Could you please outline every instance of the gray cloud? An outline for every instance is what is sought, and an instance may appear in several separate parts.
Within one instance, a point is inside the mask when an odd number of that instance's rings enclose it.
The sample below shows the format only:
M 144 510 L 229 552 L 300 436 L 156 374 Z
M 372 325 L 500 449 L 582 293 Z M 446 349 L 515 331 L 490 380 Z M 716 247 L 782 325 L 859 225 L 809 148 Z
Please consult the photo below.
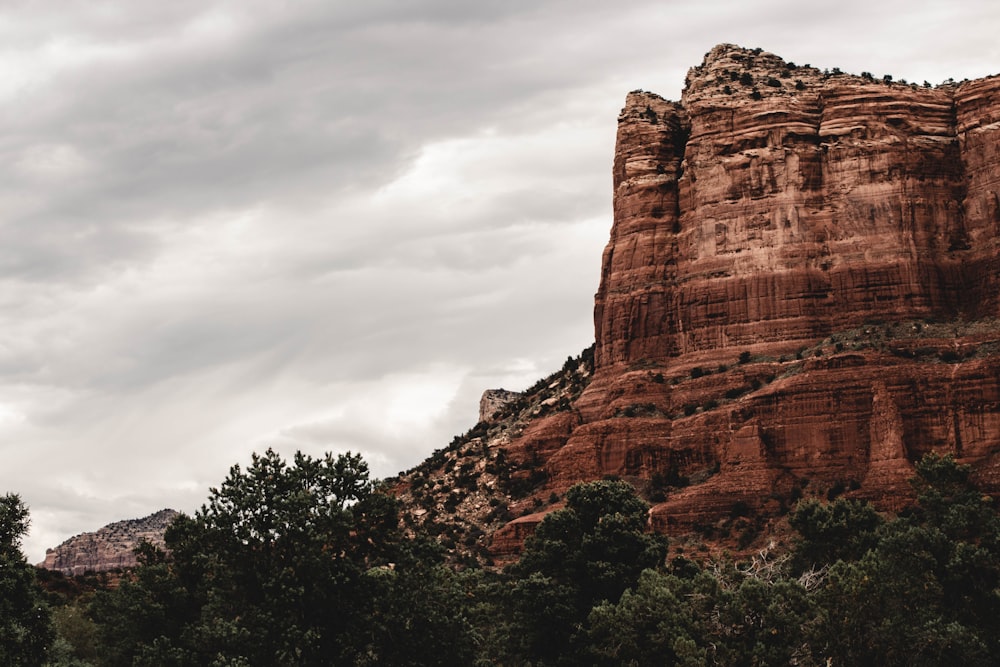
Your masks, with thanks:
M 479 392 L 489 387 L 523 388 L 592 341 L 592 300 L 611 217 L 610 172 L 616 117 L 626 91 L 641 87 L 677 99 L 685 73 L 715 43 L 727 41 L 766 48 L 796 62 L 931 81 L 978 76 L 1000 69 L 995 35 L 1000 9 L 985 1 L 914 9 L 912 3 L 838 3 L 837 8 L 780 0 L 761 3 L 550 0 L 543 2 L 390 1 L 357 3 L 232 1 L 196 2 L 64 3 L 8 3 L 0 35 L 0 354 L 0 491 L 19 491 L 31 507 L 35 525 L 27 546 L 32 559 L 71 534 L 169 506 L 191 512 L 234 462 L 247 460 L 254 449 L 361 450 L 380 476 L 412 465 L 474 423 Z

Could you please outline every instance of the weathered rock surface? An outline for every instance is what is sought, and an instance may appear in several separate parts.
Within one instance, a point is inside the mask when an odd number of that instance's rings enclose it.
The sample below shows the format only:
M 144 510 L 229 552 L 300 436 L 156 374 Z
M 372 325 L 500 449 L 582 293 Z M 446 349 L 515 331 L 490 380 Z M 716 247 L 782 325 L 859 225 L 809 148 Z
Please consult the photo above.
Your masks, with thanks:
M 914 461 L 929 451 L 950 452 L 973 466 L 975 477 L 989 492 L 1000 493 L 1000 76 L 937 87 L 922 87 L 794 65 L 766 52 L 720 44 L 690 73 L 680 103 L 641 91 L 630 93 L 620 115 L 613 171 L 614 218 L 595 301 L 595 349 L 589 385 L 558 410 L 540 415 L 494 442 L 523 477 L 530 470 L 538 482 L 526 499 L 511 498 L 509 512 L 521 518 L 493 534 L 494 553 L 509 556 L 569 485 L 613 475 L 629 479 L 653 502 L 652 525 L 667 532 L 711 525 L 738 510 L 777 515 L 800 495 L 853 494 L 894 510 L 908 502 Z
M 700 481 L 670 488 L 651 514 L 654 526 L 666 530 L 711 522 L 739 503 L 766 510 L 810 485 L 820 494 L 843 489 L 892 509 L 906 501 L 913 461 L 928 451 L 947 451 L 974 465 L 979 481 L 1000 492 L 1000 118 L 1000 76 L 931 89 L 789 65 L 774 55 L 722 44 L 708 53 L 702 65 L 691 70 L 680 104 L 647 92 L 630 93 L 620 117 L 614 167 L 614 223 L 604 257 L 595 310 L 595 377 L 573 407 L 579 423 L 560 441 L 511 443 L 542 455 L 549 480 L 545 493 L 609 474 L 642 480 L 669 478 Z
M 521 393 L 500 389 L 485 390 L 480 400 L 479 411 L 479 422 L 488 422 L 493 421 L 498 412 L 511 403 L 521 397 Z
M 750 348 L 757 352 L 783 352 L 867 320 L 996 316 L 997 308 L 997 126 L 999 78 L 946 88 L 924 89 L 790 67 L 773 55 L 720 45 L 691 73 L 681 106 L 647 93 L 631 93 L 620 118 L 614 171 L 615 219 L 596 302 L 597 369 L 645 359 L 677 358 L 699 352 Z
M 166 529 L 179 513 L 171 509 L 165 509 L 140 519 L 119 521 L 108 525 L 94 532 L 77 535 L 67 540 L 54 549 L 47 549 L 45 560 L 39 567 L 60 571 L 68 575 L 79 575 L 89 572 L 100 572 L 136 566 L 137 562 L 134 550 L 144 540 L 162 548 L 164 544 L 163 536 Z

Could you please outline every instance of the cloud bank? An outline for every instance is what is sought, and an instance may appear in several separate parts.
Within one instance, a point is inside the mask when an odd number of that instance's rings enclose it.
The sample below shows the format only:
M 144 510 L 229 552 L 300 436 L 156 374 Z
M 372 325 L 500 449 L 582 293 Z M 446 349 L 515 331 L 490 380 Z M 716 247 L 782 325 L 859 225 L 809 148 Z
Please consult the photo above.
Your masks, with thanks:
M 719 41 L 762 47 L 795 62 L 919 81 L 983 76 L 1000 70 L 1000 9 L 993 2 L 910 3 L 688 2 L 550 0 L 539 2 L 158 2 L 139 0 L 127 3 L 14 2 L 0 21 L 0 112 L 6 130 L 0 142 L 0 492 L 19 492 L 32 510 L 33 529 L 25 547 L 32 562 L 72 534 L 169 507 L 193 512 L 233 464 L 268 446 L 291 452 L 361 451 L 379 477 L 410 467 L 472 425 L 482 389 L 523 389 L 592 342 L 592 301 L 611 218 L 610 171 L 617 113 L 627 91 L 640 87 L 678 99 L 685 72 Z

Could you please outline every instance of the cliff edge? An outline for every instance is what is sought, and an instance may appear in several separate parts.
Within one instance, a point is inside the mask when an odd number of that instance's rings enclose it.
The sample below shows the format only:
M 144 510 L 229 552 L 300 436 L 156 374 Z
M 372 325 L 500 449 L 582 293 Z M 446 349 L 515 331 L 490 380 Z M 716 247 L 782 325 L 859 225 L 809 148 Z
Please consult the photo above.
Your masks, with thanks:
M 595 345 L 585 387 L 565 397 L 554 411 L 520 418 L 517 428 L 504 430 L 502 420 L 481 426 L 482 457 L 501 457 L 516 471 L 530 470 L 533 484 L 526 496 L 508 495 L 503 504 L 516 519 L 492 535 L 493 553 L 510 554 L 569 486 L 579 481 L 618 476 L 633 482 L 653 504 L 653 527 L 668 532 L 704 527 L 736 514 L 781 515 L 797 497 L 850 494 L 896 510 L 909 500 L 912 463 L 927 452 L 949 452 L 973 467 L 975 480 L 992 494 L 1000 493 L 1000 76 L 931 87 L 794 65 L 773 54 L 726 44 L 714 47 L 690 73 L 679 103 L 642 90 L 630 93 L 620 114 L 613 168 L 614 218 L 595 301 Z

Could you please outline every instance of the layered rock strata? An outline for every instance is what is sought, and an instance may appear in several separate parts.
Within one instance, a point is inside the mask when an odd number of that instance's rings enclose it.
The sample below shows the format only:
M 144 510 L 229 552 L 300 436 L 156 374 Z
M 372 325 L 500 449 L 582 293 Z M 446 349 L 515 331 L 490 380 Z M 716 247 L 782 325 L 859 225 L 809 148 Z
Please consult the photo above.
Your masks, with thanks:
M 629 94 L 619 120 L 613 173 L 614 219 L 595 302 L 594 380 L 567 411 L 544 417 L 504 447 L 516 461 L 536 460 L 548 478 L 535 497 L 558 494 L 577 481 L 616 475 L 661 487 L 652 522 L 661 530 L 686 529 L 726 515 L 736 505 L 778 512 L 801 493 L 852 493 L 892 510 L 906 502 L 913 461 L 928 451 L 951 452 L 974 467 L 977 480 L 994 493 L 1000 488 L 1000 76 L 931 88 L 796 66 L 766 52 L 721 44 L 690 72 L 680 104 L 640 90 Z M 509 551 L 511 537 L 501 530 L 495 541 Z M 527 521 L 521 520 L 506 531 L 524 536 Z
M 59 571 L 68 575 L 80 575 L 90 572 L 102 572 L 137 566 L 135 550 L 143 540 L 161 548 L 164 544 L 164 531 L 179 514 L 175 510 L 165 509 L 140 519 L 126 520 L 110 524 L 94 532 L 80 534 L 69 539 L 53 549 L 47 549 L 45 560 L 38 566 L 46 569 Z
M 709 53 L 703 65 L 691 71 L 681 106 L 648 93 L 630 93 L 620 119 L 614 171 L 615 218 L 596 301 L 596 362 L 600 369 L 644 358 L 675 358 L 691 353 L 753 346 L 754 351 L 784 351 L 864 321 L 996 316 L 996 282 L 997 176 L 996 101 L 1000 78 L 947 88 L 920 88 L 790 67 L 775 56 L 722 45 Z

